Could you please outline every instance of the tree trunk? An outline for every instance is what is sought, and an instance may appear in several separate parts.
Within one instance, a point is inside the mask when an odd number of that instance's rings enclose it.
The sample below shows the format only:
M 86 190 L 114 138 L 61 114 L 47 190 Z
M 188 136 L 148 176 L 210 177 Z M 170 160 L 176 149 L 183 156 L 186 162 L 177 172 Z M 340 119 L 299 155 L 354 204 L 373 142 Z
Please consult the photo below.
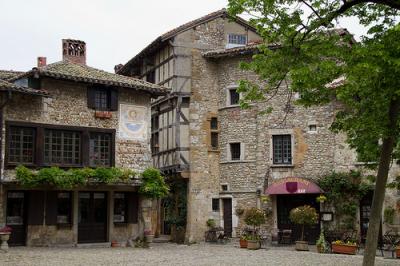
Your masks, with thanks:
M 392 152 L 398 135 L 397 123 L 399 115 L 400 100 L 396 99 L 391 101 L 389 112 L 389 123 L 388 127 L 389 133 L 387 137 L 383 139 L 378 170 L 372 204 L 368 229 L 365 249 L 363 261 L 363 266 L 373 266 L 375 262 L 375 258 L 377 246 L 381 217 L 386 185 L 390 166 Z

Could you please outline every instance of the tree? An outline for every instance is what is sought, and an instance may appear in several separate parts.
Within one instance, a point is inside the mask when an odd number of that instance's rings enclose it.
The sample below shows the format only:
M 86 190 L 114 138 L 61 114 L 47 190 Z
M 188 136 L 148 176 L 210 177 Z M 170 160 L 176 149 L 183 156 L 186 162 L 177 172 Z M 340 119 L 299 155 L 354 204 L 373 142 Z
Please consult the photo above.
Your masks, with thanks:
M 313 105 L 323 105 L 335 100 L 341 104 L 341 109 L 336 115 L 332 128 L 336 132 L 346 132 L 349 145 L 357 151 L 360 161 L 377 162 L 377 175 L 363 265 L 374 265 L 382 208 L 389 168 L 392 158 L 398 158 L 400 154 L 399 127 L 400 93 L 399 79 L 400 73 L 400 27 L 397 23 L 400 10 L 400 0 L 373 0 L 369 1 L 353 0 L 308 1 L 280 0 L 229 0 L 228 10 L 231 15 L 246 14 L 250 15 L 250 22 L 257 30 L 265 42 L 259 46 L 259 53 L 253 56 L 252 62 L 240 64 L 243 69 L 256 72 L 262 81 L 268 81 L 266 85 L 261 86 L 247 81 L 240 81 L 239 91 L 243 93 L 242 107 L 247 107 L 249 102 L 256 100 L 268 101 L 279 89 L 284 81 L 290 80 L 288 101 L 292 100 L 292 93 L 297 93 L 301 96 L 297 102 L 307 107 Z M 357 17 L 361 24 L 368 28 L 368 37 L 364 36 L 360 42 L 356 42 L 346 30 L 335 30 L 335 20 L 351 16 Z

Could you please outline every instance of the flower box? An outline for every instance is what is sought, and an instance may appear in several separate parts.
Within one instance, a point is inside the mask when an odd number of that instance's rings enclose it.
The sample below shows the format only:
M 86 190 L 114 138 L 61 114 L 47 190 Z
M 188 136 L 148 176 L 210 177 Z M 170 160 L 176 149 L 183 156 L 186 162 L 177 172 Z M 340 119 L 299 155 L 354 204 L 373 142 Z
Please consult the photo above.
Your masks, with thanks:
M 338 244 L 332 243 L 332 252 L 335 253 L 344 254 L 355 255 L 357 250 L 357 246 L 356 245 Z
M 95 117 L 97 118 L 108 119 L 112 118 L 112 113 L 108 111 L 95 111 Z
M 246 239 L 241 239 L 239 240 L 240 246 L 240 248 L 247 248 L 248 243 Z
M 400 258 L 400 246 L 398 246 L 395 251 L 396 251 L 396 256 L 399 260 Z

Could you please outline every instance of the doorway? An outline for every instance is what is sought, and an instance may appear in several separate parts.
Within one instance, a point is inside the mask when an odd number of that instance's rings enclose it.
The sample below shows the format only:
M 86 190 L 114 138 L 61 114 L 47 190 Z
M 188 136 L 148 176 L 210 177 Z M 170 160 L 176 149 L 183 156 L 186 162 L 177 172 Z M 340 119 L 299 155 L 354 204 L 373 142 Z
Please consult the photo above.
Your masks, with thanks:
M 22 246 L 26 244 L 26 214 L 27 206 L 26 193 L 22 191 L 8 191 L 7 194 L 6 225 L 12 228 L 12 233 L 8 242 L 12 246 Z
M 79 192 L 79 203 L 78 232 L 78 243 L 86 243 L 107 242 L 107 197 L 106 192 Z
M 361 242 L 364 244 L 366 240 L 369 223 L 370 216 L 373 197 L 373 191 L 369 191 L 360 201 L 360 232 Z M 378 239 L 378 243 L 382 243 L 382 222 L 381 220 L 380 226 Z
M 224 198 L 223 201 L 223 211 L 224 229 L 224 234 L 229 237 L 232 237 L 232 199 L 228 198 Z
M 289 218 L 290 210 L 297 207 L 305 205 L 309 205 L 315 208 L 318 214 L 320 210 L 319 202 L 318 204 L 316 201 L 317 194 L 298 194 L 296 195 L 277 195 L 277 207 L 278 229 L 281 230 L 289 229 L 292 230 L 292 241 L 300 240 L 301 236 L 301 226 L 296 224 L 292 223 Z M 307 226 L 304 227 L 304 233 L 305 241 L 307 241 L 311 244 L 315 243 L 320 233 L 320 220 L 318 223 L 313 225 Z

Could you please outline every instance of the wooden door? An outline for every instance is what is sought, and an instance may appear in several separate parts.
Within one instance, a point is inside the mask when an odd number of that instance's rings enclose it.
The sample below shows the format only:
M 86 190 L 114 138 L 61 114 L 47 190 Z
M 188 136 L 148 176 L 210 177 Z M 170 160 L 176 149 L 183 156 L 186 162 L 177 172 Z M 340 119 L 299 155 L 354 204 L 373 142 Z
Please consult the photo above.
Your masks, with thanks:
M 223 199 L 223 212 L 224 228 L 224 232 L 226 236 L 231 237 L 232 235 L 232 199 Z
M 105 192 L 79 192 L 79 207 L 78 230 L 78 243 L 86 243 L 107 242 L 107 197 Z
M 369 223 L 370 216 L 373 197 L 373 191 L 369 191 L 360 201 L 360 234 L 361 242 L 364 244 L 366 240 Z M 382 222 L 381 220 L 378 238 L 378 243 L 382 243 Z
M 12 233 L 8 242 L 12 246 L 20 246 L 26 244 L 26 211 L 27 207 L 26 193 L 21 191 L 8 191 L 7 196 L 6 225 L 12 228 Z

